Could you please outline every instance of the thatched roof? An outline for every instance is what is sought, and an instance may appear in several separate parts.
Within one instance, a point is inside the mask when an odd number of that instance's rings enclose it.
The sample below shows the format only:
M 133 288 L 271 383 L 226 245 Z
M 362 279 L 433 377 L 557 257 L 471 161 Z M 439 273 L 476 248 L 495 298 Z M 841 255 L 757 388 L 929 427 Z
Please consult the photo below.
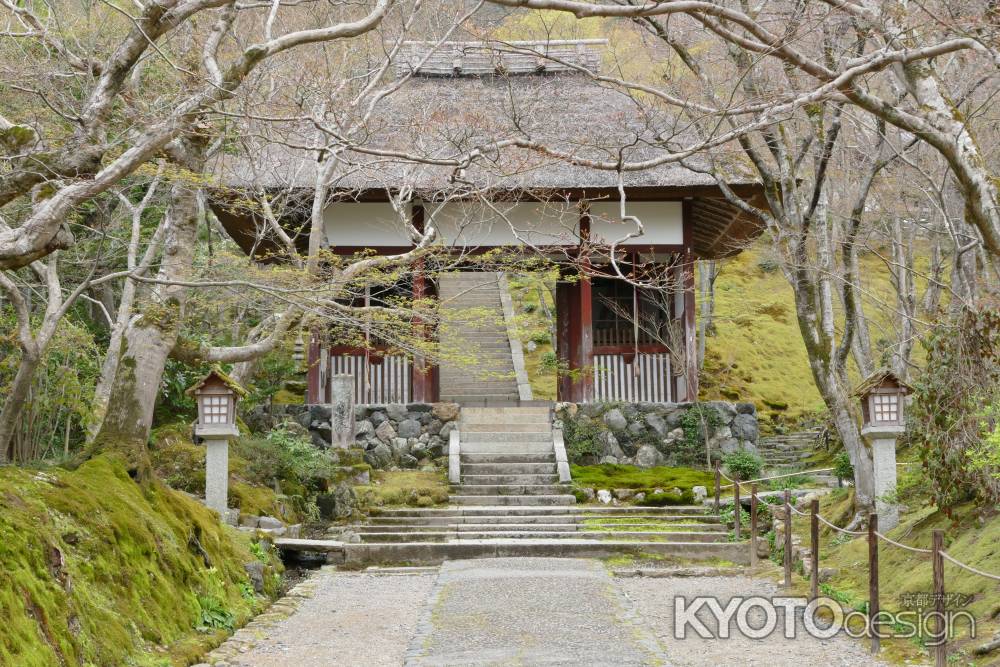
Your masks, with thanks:
M 913 387 L 909 384 L 903 381 L 893 372 L 887 369 L 878 369 L 871 374 L 856 387 L 852 394 L 855 397 L 860 397 L 869 393 L 873 390 L 883 387 L 899 387 L 903 389 L 905 393 L 912 393 Z
M 584 74 L 537 69 L 529 73 L 526 61 L 509 59 L 486 74 L 481 50 L 446 50 L 441 58 L 429 62 L 398 90 L 383 100 L 368 120 L 356 128 L 351 137 L 358 147 L 345 149 L 332 188 L 365 199 L 378 199 L 405 186 L 428 200 L 456 190 L 487 191 L 503 197 L 586 191 L 586 197 L 617 197 L 618 173 L 579 165 L 526 148 L 507 148 L 498 154 L 489 153 L 461 172 L 450 166 L 420 164 L 404 157 L 366 154 L 365 148 L 448 160 L 476 147 L 511 138 L 528 138 L 552 149 L 587 160 L 636 162 L 663 155 L 663 141 L 679 146 L 691 141 L 689 129 L 677 116 L 653 109 L 649 101 L 639 101 L 615 88 L 603 85 Z M 701 209 L 695 201 L 696 243 L 704 256 L 732 254 L 740 242 L 757 233 L 756 225 L 740 218 L 737 210 L 725 201 L 711 176 L 672 162 L 644 170 L 625 172 L 622 177 L 630 198 L 651 200 L 689 196 L 713 198 Z M 229 157 L 218 164 L 217 176 L 226 186 L 312 187 L 317 168 L 316 153 L 287 146 L 317 145 L 317 130 L 310 126 L 279 128 L 281 134 L 250 162 Z M 752 197 L 760 189 L 750 178 L 738 178 L 733 180 L 741 196 Z M 588 39 L 583 48 L 572 47 L 582 63 L 593 59 L 593 49 L 601 46 Z M 408 52 L 399 68 L 413 67 L 413 54 Z M 457 66 L 446 76 L 446 59 Z

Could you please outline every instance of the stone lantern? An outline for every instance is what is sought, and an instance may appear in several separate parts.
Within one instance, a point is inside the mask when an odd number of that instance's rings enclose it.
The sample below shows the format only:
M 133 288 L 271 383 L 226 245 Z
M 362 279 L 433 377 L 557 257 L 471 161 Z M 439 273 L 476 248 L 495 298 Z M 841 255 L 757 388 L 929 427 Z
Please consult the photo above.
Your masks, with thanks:
M 862 412 L 862 434 L 870 443 L 872 450 L 876 512 L 879 518 L 879 525 L 882 530 L 889 530 L 899 523 L 898 507 L 891 500 L 897 487 L 896 466 L 896 438 L 905 431 L 905 400 L 912 388 L 890 371 L 881 369 L 868 378 L 853 393 L 861 400 Z
M 225 520 L 227 512 L 228 490 L 228 444 L 230 439 L 239 435 L 236 419 L 236 403 L 247 393 L 242 387 L 216 367 L 185 392 L 196 399 L 198 410 L 198 418 L 194 431 L 195 435 L 206 443 L 206 488 L 205 492 L 206 506 L 218 512 Z

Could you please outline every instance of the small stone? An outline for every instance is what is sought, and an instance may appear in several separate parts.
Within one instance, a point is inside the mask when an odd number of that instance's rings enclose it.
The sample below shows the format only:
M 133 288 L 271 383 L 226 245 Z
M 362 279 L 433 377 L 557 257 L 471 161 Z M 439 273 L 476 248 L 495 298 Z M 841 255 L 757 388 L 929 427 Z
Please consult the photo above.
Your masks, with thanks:
M 757 411 L 756 407 L 753 403 L 745 402 L 736 403 L 735 407 L 737 414 L 752 415 L 756 415 Z
M 650 413 L 645 416 L 645 420 L 649 427 L 661 438 L 665 436 L 667 432 L 667 426 L 665 421 L 659 415 Z
M 537 344 L 534 340 L 530 340 L 525 344 L 525 348 L 527 352 L 533 352 L 537 350 Z
M 628 500 L 634 497 L 635 493 L 636 492 L 632 489 L 623 488 L 613 489 L 613 494 L 616 499 L 621 500 Z
M 593 501 L 596 497 L 596 491 L 592 488 L 586 487 L 581 489 L 580 489 L 588 501 Z
M 403 454 L 399 456 L 400 467 L 409 469 L 416 468 L 419 462 L 417 458 L 409 454 Z
M 752 442 L 756 442 L 758 438 L 759 432 L 757 420 L 752 414 L 736 414 L 731 427 L 732 436 L 740 440 Z
M 392 451 L 385 443 L 379 442 L 375 447 L 367 451 L 364 456 L 365 461 L 373 468 L 378 469 L 386 469 L 391 465 L 393 458 Z
M 671 430 L 666 437 L 666 440 L 671 444 L 678 441 L 685 439 L 685 432 L 683 428 L 676 428 Z
M 387 421 L 384 421 L 378 425 L 375 432 L 378 439 L 385 443 L 389 443 L 398 436 L 391 423 Z
M 389 419 L 399 422 L 400 421 L 406 419 L 407 411 L 407 406 L 400 404 L 391 404 L 386 406 L 386 412 Z
M 275 530 L 280 528 L 284 528 L 285 524 L 278 519 L 266 516 L 259 517 L 258 526 L 260 529 L 271 530 Z
M 621 448 L 615 435 L 609 431 L 601 432 L 596 438 L 602 445 L 601 456 L 611 456 L 620 459 L 625 457 L 625 453 Z
M 435 403 L 431 408 L 431 412 L 435 417 L 443 422 L 450 422 L 458 419 L 460 407 L 458 403 Z
M 355 428 L 355 436 L 358 441 L 366 440 L 375 435 L 375 428 L 371 421 L 367 420 L 362 420 L 356 423 Z
M 421 425 L 419 421 L 411 419 L 405 419 L 399 423 L 398 430 L 398 436 L 406 438 L 415 438 L 420 436 L 422 431 Z
M 387 415 L 382 411 L 373 411 L 369 417 L 369 419 L 376 428 L 380 425 L 388 420 Z
M 705 486 L 696 486 L 692 488 L 692 492 L 694 499 L 694 503 L 702 503 L 706 497 L 707 499 L 708 494 L 707 490 Z
M 605 489 L 597 490 L 597 500 L 603 504 L 610 504 L 612 500 L 612 495 L 610 491 Z
M 265 571 L 264 564 L 260 561 L 257 560 L 244 564 L 244 568 L 256 594 L 263 594 L 265 581 L 264 578 Z
M 619 464 L 619 459 L 614 456 L 603 456 L 599 461 L 600 464 Z
M 663 460 L 663 456 L 656 447 L 647 444 L 639 447 L 635 457 L 635 464 L 642 468 L 651 468 L 662 464 Z
M 351 479 L 352 484 L 357 485 L 368 485 L 371 483 L 370 474 L 370 470 L 361 470 L 354 475 Z
M 438 435 L 445 441 L 447 442 L 449 438 L 451 432 L 457 428 L 455 421 L 449 421 L 443 425 Z
M 404 454 L 408 454 L 410 451 L 410 447 L 406 438 L 397 437 L 393 439 L 391 446 L 394 453 L 397 456 Z
M 628 425 L 628 422 L 621 410 L 617 408 L 613 408 L 604 414 L 603 419 L 605 423 L 610 428 L 616 431 L 621 431 L 626 429 Z

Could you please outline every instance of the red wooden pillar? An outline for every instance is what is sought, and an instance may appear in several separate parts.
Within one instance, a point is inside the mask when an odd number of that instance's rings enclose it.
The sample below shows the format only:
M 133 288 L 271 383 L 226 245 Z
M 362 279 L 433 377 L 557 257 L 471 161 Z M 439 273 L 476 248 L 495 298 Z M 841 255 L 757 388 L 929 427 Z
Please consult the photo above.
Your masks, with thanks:
M 687 401 L 697 401 L 699 388 L 698 373 L 696 329 L 695 278 L 695 256 L 693 250 L 693 232 L 692 203 L 691 199 L 685 199 L 682 204 L 683 241 L 682 266 L 684 302 L 684 329 L 686 373 L 685 378 Z
M 421 355 L 417 354 L 414 358 L 411 378 L 412 394 L 411 399 L 415 402 L 424 402 L 428 403 L 437 401 L 438 395 L 437 369 L 435 365 L 430 363 Z M 430 293 L 428 282 L 423 270 L 423 262 L 418 262 L 414 269 L 413 282 L 413 300 L 425 299 Z M 423 231 L 424 223 L 424 210 L 423 205 L 415 202 L 412 206 L 412 219 L 414 227 L 419 231 Z M 425 340 L 429 337 L 429 332 L 426 326 L 418 319 L 414 324 L 419 337 Z
M 579 396 L 578 401 L 585 402 L 592 401 L 594 396 L 593 375 L 593 319 L 592 286 L 589 275 L 583 274 L 579 282 L 579 342 L 577 350 L 577 365 L 581 372 L 579 379 Z M 589 259 L 584 258 L 583 262 L 585 272 L 589 272 Z
M 556 352 L 559 363 L 559 373 L 557 377 L 557 401 L 574 401 L 571 377 L 564 372 L 573 367 L 574 354 L 571 331 L 573 330 L 572 302 L 574 298 L 574 291 L 575 285 L 559 280 L 556 285 L 555 296 L 556 324 Z
M 322 402 L 322 398 L 320 395 L 320 364 L 321 348 L 319 340 L 314 336 L 312 336 L 308 347 L 307 360 L 307 390 L 305 400 L 307 404 Z

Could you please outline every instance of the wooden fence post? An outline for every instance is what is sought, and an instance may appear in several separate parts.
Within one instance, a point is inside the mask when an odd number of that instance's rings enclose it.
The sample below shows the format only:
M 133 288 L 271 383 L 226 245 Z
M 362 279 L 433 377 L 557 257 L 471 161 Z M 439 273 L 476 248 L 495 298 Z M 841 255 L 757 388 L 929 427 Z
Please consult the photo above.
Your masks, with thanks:
M 715 512 L 719 514 L 720 508 L 721 478 L 720 462 L 716 460 L 715 465 L 715 493 L 714 497 L 715 507 Z
M 880 632 L 877 617 L 880 611 L 879 594 L 878 549 L 878 515 L 870 512 L 868 520 L 869 580 L 869 606 L 868 611 L 871 634 L 871 654 L 877 654 L 880 648 Z
M 758 502 L 757 495 L 758 488 L 757 484 L 751 484 L 750 511 L 750 561 L 751 567 L 756 566 L 758 558 L 757 553 L 758 519 L 757 512 L 757 506 Z
M 742 507 L 740 501 L 740 484 L 738 480 L 733 482 L 734 496 L 734 533 L 735 541 L 739 541 L 741 537 L 741 511 Z
M 945 599 L 944 568 L 942 555 L 944 536 L 943 530 L 932 530 L 933 591 L 934 597 L 934 609 L 936 614 L 935 627 L 936 638 L 939 643 L 934 647 L 935 661 L 936 667 L 946 667 L 947 661 L 947 654 L 945 614 Z
M 784 525 L 784 586 L 789 589 L 792 584 L 791 576 L 792 568 L 792 523 L 790 497 L 790 490 L 786 489 L 784 493 L 785 508 Z
M 811 599 L 814 600 L 818 598 L 819 554 L 819 501 L 814 499 L 811 503 L 810 527 L 812 560 L 811 569 Z

